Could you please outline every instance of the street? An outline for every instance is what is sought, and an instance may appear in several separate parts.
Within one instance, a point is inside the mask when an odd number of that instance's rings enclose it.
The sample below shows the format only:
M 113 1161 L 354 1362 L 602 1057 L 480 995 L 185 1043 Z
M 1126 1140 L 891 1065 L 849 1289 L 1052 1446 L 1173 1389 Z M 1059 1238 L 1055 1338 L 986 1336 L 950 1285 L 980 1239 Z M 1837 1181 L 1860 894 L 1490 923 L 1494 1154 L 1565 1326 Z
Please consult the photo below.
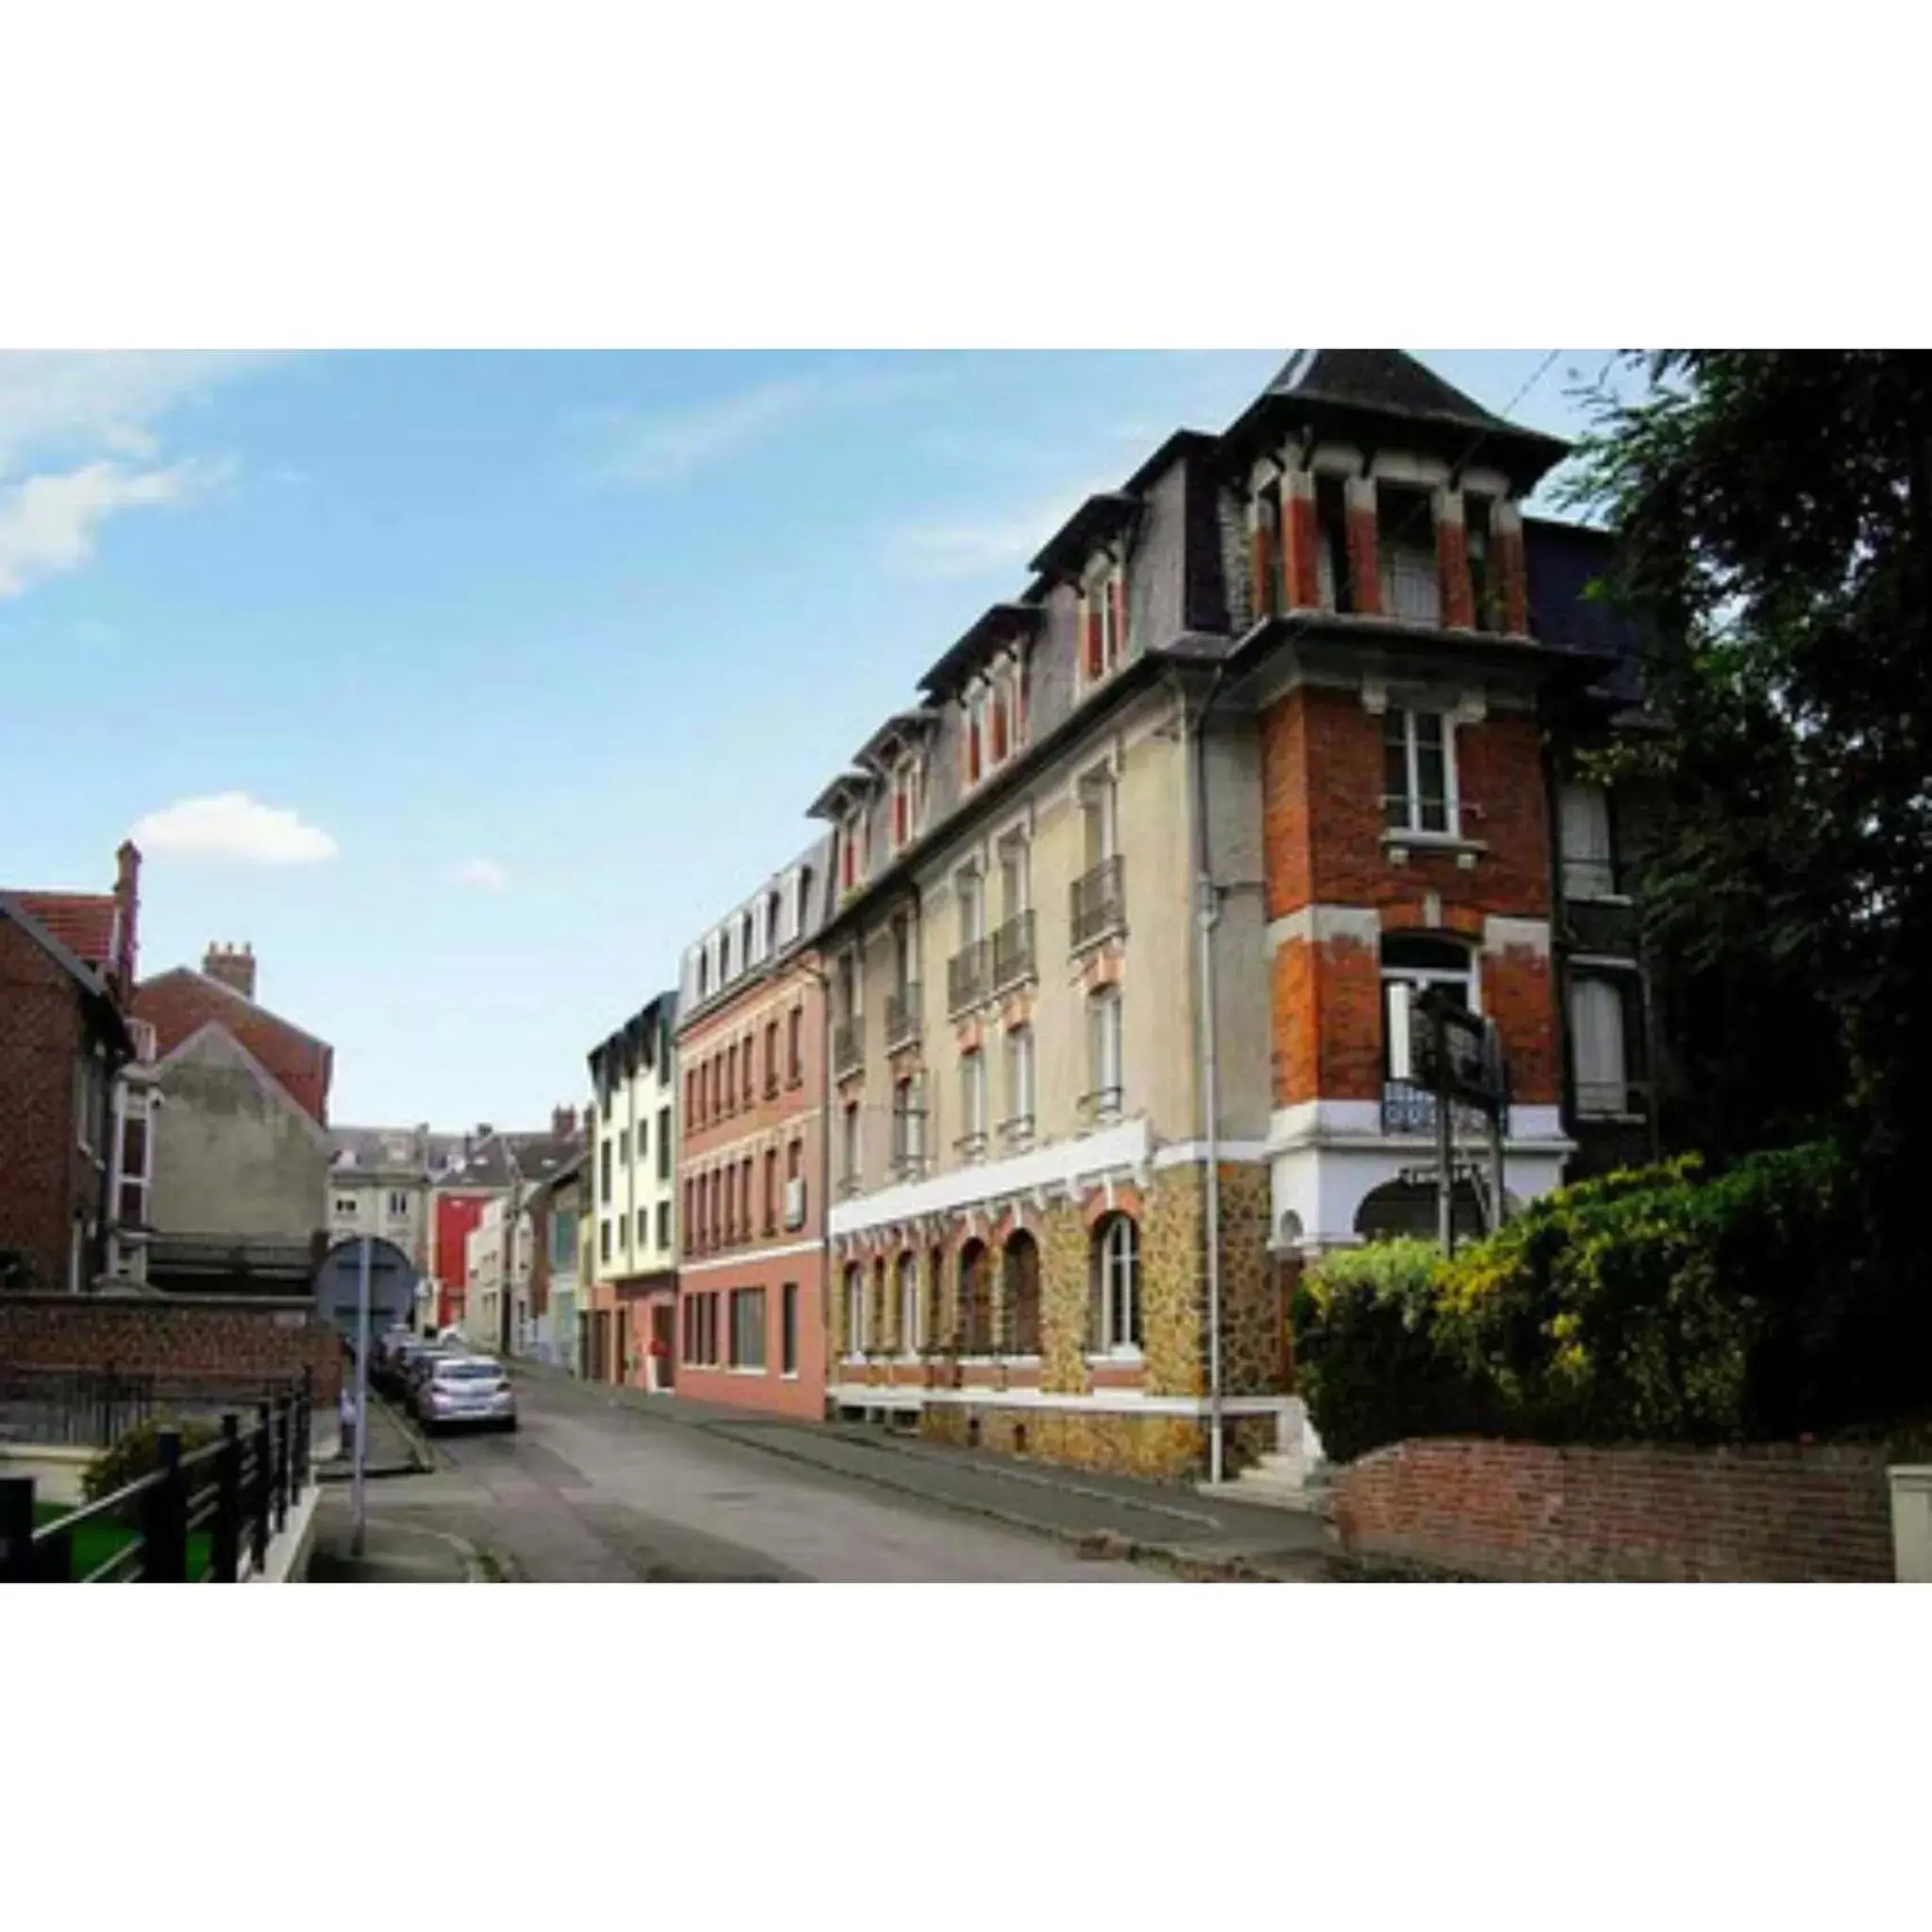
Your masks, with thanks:
M 495 1572 L 522 1580 L 658 1582 L 824 1581 L 1149 1582 L 1164 1580 L 1155 1572 L 1123 1561 L 1088 1559 L 1054 1541 L 785 1459 L 706 1430 L 658 1418 L 633 1404 L 613 1404 L 595 1389 L 546 1375 L 520 1377 L 521 1427 L 517 1433 L 439 1437 L 439 1470 L 370 1485 L 371 1528 L 430 1549 L 454 1538 L 475 1546 Z M 339 1531 L 346 1497 L 330 1499 Z

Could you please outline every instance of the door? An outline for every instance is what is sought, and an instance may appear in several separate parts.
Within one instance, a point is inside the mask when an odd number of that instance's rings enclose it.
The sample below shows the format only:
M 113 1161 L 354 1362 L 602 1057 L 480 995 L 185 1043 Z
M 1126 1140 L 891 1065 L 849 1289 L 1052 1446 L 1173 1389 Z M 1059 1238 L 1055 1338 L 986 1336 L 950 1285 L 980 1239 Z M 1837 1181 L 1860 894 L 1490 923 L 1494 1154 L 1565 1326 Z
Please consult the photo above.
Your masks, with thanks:
M 616 1312 L 616 1350 L 611 1379 L 622 1386 L 628 1383 L 630 1366 L 628 1357 L 629 1324 L 629 1308 L 620 1307 Z
M 675 1307 L 669 1302 L 659 1302 L 652 1308 L 652 1347 L 656 1357 L 658 1387 L 669 1391 L 674 1385 Z

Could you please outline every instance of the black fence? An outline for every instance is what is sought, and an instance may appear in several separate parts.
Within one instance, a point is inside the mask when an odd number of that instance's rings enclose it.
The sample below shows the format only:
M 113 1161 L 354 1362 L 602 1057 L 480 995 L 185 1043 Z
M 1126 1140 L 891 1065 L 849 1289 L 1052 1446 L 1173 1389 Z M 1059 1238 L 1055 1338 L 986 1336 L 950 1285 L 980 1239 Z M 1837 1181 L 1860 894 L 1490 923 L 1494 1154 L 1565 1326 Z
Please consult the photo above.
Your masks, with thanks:
M 258 1375 L 179 1375 L 113 1369 L 41 1368 L 0 1364 L 0 1441 L 62 1446 L 110 1446 L 128 1431 L 161 1417 L 216 1420 L 228 1409 L 247 1410 L 260 1401 L 297 1396 L 304 1385 L 296 1377 L 264 1378 Z
M 232 1407 L 221 1416 L 217 1440 L 187 1452 L 173 1420 L 158 1428 L 156 1467 L 112 1492 L 40 1524 L 32 1478 L 0 1478 L 0 1582 L 236 1582 L 262 1571 L 272 1537 L 281 1532 L 311 1477 L 311 1402 L 307 1385 L 257 1405 L 248 1423 Z

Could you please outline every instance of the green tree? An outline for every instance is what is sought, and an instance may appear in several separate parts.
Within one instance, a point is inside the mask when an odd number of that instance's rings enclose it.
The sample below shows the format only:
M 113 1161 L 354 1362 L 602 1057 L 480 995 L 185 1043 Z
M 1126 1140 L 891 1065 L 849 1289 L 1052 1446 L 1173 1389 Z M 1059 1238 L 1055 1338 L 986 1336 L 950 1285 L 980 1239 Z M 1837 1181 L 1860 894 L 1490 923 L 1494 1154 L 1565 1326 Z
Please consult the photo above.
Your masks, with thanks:
M 1723 1156 L 1828 1130 L 1859 1154 L 1874 1230 L 1902 1266 L 1922 1271 L 1907 1228 L 1923 1172 L 1924 1071 L 1932 1060 L 1932 357 L 1897 352 L 1668 352 L 1625 358 L 1650 383 L 1633 401 L 1600 383 L 1572 498 L 1619 528 L 1623 552 L 1612 595 L 1628 604 L 1649 640 L 1648 698 L 1663 728 L 1616 754 L 1648 781 L 1660 815 L 1639 868 L 1647 931 L 1681 1072 L 1674 1138 Z

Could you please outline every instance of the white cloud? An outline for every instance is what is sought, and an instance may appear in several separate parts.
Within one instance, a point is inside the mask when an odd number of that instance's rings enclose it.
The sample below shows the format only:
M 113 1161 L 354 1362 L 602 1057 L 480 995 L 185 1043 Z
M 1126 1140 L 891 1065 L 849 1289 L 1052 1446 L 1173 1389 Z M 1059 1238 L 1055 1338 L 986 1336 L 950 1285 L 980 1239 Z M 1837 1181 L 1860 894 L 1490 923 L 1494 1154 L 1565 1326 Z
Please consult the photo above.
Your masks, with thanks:
M 151 353 L 0 352 L 0 478 L 15 475 L 32 462 L 108 454 L 124 458 L 151 459 L 158 446 L 154 425 L 165 415 L 227 376 L 269 363 L 267 356 L 221 353 Z
M 38 579 L 75 569 L 92 556 L 96 530 L 106 520 L 129 508 L 179 504 L 209 488 L 225 474 L 222 467 L 189 460 L 163 468 L 134 469 L 101 461 L 64 473 L 34 475 L 0 489 L 0 598 L 17 597 Z
M 497 862 L 488 858 L 476 858 L 469 860 L 458 867 L 452 874 L 454 883 L 493 892 L 501 892 L 507 889 L 508 881 L 505 869 Z
M 267 806 L 238 791 L 210 796 L 182 800 L 139 820 L 130 836 L 146 855 L 215 859 L 266 866 L 300 865 L 324 861 L 337 856 L 336 841 L 319 828 L 303 823 L 295 810 Z

